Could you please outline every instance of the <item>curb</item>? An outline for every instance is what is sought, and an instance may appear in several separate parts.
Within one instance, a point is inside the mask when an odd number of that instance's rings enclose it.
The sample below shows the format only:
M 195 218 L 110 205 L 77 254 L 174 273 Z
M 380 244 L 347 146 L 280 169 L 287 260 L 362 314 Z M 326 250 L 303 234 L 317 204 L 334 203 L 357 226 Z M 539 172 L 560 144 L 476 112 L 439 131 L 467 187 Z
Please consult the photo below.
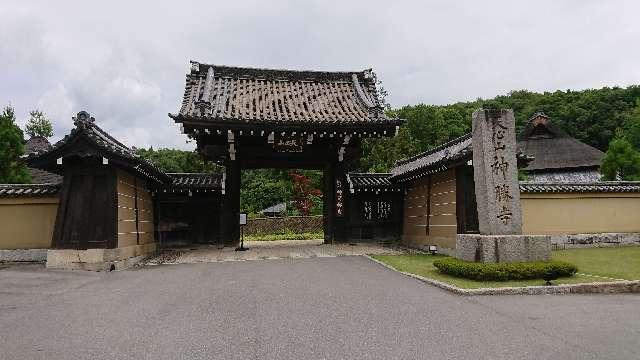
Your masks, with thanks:
M 465 289 L 439 281 L 414 274 L 401 271 L 368 255 L 364 255 L 364 257 L 390 270 L 415 279 L 458 295 L 468 296 L 485 295 L 553 295 L 576 294 L 611 294 L 634 293 L 640 293 L 640 280 L 630 281 L 626 280 L 622 281 L 603 282 L 593 283 L 569 284 L 550 286 L 507 287 L 499 288 L 489 288 Z

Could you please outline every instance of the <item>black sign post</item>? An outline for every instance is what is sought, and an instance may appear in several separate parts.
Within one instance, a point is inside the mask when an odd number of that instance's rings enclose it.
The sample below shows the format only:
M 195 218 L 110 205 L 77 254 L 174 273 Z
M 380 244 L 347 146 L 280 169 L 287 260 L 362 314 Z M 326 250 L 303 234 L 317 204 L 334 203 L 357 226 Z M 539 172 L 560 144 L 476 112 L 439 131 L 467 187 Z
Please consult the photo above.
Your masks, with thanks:
M 243 227 L 247 224 L 247 214 L 245 213 L 240 213 L 239 219 L 241 240 L 240 246 L 235 249 L 235 251 L 244 251 L 249 250 L 249 248 L 245 248 L 244 245 Z

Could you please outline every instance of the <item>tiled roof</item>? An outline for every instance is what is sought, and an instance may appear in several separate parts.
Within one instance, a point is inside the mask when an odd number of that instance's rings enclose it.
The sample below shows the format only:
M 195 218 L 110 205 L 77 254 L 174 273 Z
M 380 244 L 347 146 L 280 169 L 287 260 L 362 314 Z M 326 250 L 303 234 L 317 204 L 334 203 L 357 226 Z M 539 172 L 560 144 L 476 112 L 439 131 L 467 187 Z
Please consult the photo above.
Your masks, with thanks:
M 53 195 L 57 194 L 60 188 L 60 184 L 0 184 L 0 197 L 13 197 L 36 196 L 40 196 Z
M 221 187 L 221 182 L 222 176 L 218 174 L 196 173 L 166 173 L 172 180 L 172 187 L 177 188 L 204 189 L 217 189 Z
M 375 191 L 377 190 L 394 191 L 401 189 L 390 181 L 392 175 L 389 173 L 347 173 L 347 181 L 349 186 L 350 192 L 361 191 Z
M 287 207 L 287 203 L 283 202 L 269 207 L 258 212 L 262 214 L 269 213 L 282 213 L 286 211 Z
M 43 170 L 35 168 L 29 167 L 28 169 L 31 179 L 31 183 L 36 184 L 61 184 L 63 177 L 57 174 L 53 173 Z
M 379 123 L 390 125 L 401 124 L 401 120 L 387 118 L 379 101 L 375 85 L 375 76 L 371 70 L 356 72 L 335 72 L 280 70 L 209 65 L 192 62 L 191 73 L 187 75 L 184 95 L 179 114 L 170 116 L 179 122 L 190 121 L 203 121 L 220 124 L 247 123 L 306 124 L 310 123 L 347 125 Z
M 408 178 L 415 174 L 425 174 L 444 170 L 450 165 L 472 155 L 472 139 L 471 132 L 425 152 L 416 155 L 404 160 L 398 161 L 395 166 L 391 171 L 392 179 L 403 179 Z
M 25 144 L 27 154 L 33 153 L 37 153 L 47 151 L 51 149 L 51 145 L 47 138 L 42 137 L 38 136 L 34 136 L 27 140 Z
M 95 124 L 94 118 L 84 111 L 80 111 L 74 119 L 75 128 L 66 136 L 55 144 L 51 149 L 32 153 L 26 156 L 27 161 L 35 167 L 46 158 L 47 165 L 51 165 L 52 156 L 56 157 L 71 153 L 74 154 L 73 144 L 78 137 L 83 137 L 89 140 L 101 153 L 101 155 L 111 160 L 118 160 L 136 173 L 153 180 L 162 183 L 169 181 L 169 177 L 152 163 L 138 155 L 130 148 L 118 141 Z M 79 153 L 75 155 L 86 155 L 83 153 Z
M 526 193 L 590 193 L 613 192 L 640 192 L 640 182 L 622 182 L 613 181 L 609 182 L 577 183 L 546 183 L 524 182 L 520 182 L 520 191 Z

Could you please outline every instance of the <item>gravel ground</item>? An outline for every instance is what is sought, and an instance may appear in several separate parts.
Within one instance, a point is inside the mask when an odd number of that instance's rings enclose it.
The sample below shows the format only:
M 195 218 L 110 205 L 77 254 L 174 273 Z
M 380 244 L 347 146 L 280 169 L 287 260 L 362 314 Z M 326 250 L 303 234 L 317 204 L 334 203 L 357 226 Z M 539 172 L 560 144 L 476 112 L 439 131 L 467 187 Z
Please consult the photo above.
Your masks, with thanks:
M 232 248 L 227 247 L 219 250 L 216 245 L 198 245 L 183 249 L 168 249 L 158 256 L 149 260 L 146 264 L 168 264 L 234 261 L 270 259 L 282 259 L 328 257 L 361 255 L 366 254 L 401 254 L 406 252 L 400 248 L 383 246 L 378 244 L 361 243 L 357 244 L 324 244 L 322 240 L 289 240 L 267 241 L 247 241 L 244 246 L 250 249 L 246 251 L 236 251 Z
M 389 270 L 360 256 L 166 265 L 151 266 L 134 270 L 102 273 L 45 270 L 42 266 L 10 266 L 0 271 L 0 359 L 537 359 L 637 359 L 640 335 L 640 295 L 597 295 L 460 297 Z

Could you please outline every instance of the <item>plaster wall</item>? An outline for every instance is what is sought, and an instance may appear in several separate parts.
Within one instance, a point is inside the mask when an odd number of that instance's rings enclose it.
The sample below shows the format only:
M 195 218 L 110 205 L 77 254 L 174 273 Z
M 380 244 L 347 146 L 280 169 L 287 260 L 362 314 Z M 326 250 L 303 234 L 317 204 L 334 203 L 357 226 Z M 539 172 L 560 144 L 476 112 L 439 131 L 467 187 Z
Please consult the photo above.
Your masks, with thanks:
M 547 234 L 551 235 L 562 234 L 611 233 L 640 233 L 640 194 L 633 193 L 522 193 L 521 198 L 523 213 L 523 234 Z
M 26 197 L 0 198 L 0 249 L 6 250 L 21 249 L 45 249 L 51 247 L 53 233 L 59 200 L 57 196 L 50 197 Z

